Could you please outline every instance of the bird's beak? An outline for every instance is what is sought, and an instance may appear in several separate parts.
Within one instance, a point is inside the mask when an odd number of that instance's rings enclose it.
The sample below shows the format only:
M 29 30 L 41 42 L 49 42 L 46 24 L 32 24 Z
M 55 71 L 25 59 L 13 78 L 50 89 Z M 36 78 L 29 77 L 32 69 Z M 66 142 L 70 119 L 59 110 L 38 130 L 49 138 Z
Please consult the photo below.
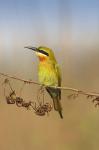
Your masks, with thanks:
M 43 50 L 39 50 L 39 49 L 35 47 L 28 46 L 23 48 L 27 48 L 36 52 L 43 54 L 47 56 L 49 56 L 49 54 Z
M 38 49 L 36 47 L 26 46 L 28 47 L 23 47 L 31 50 L 32 50 L 36 52 L 38 52 Z

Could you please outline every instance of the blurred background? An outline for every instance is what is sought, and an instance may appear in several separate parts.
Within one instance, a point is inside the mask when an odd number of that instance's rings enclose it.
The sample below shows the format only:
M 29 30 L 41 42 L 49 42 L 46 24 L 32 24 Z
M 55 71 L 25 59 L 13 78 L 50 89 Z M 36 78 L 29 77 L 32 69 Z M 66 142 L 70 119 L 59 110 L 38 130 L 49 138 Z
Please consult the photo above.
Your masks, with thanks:
M 98 68 L 99 64 L 99 0 L 20 0 L 0 0 L 0 72 L 1 72 L 27 79 L 31 79 L 38 82 L 37 73 L 38 60 L 33 52 L 23 48 L 28 45 L 35 46 L 46 46 L 53 49 L 56 57 L 61 68 L 62 74 L 62 86 L 67 86 L 87 91 L 99 92 L 99 72 Z M 28 111 L 24 109 L 20 109 L 13 105 L 8 105 L 6 104 L 3 92 L 3 87 L 0 86 L 0 119 L 1 117 L 0 126 L 0 150 L 34 150 L 32 149 L 41 150 L 84 150 L 99 150 L 99 136 L 98 132 L 99 124 L 99 109 L 94 107 L 91 101 L 82 96 L 79 97 L 75 100 L 67 100 L 68 91 L 62 91 L 62 101 L 64 119 L 60 120 L 58 113 L 54 111 L 49 114 L 49 116 L 40 117 L 35 115 L 32 111 Z M 39 87 L 35 85 L 26 85 L 23 90 L 22 97 L 27 100 L 36 100 Z M 19 93 L 22 84 L 18 81 L 10 80 L 13 87 Z M 45 100 L 51 102 L 50 96 L 46 93 Z M 3 77 L 0 77 L 0 85 L 3 82 Z

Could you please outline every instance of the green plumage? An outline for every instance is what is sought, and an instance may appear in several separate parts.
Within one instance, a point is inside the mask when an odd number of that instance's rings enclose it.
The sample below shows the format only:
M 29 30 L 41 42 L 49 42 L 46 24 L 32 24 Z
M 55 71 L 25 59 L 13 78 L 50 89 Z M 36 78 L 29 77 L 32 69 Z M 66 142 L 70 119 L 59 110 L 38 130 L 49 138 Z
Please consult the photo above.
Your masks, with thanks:
M 39 66 L 38 74 L 39 80 L 40 83 L 45 85 L 52 86 L 61 86 L 61 76 L 60 72 L 59 67 L 55 58 L 54 55 L 53 51 L 51 49 L 44 47 L 40 47 L 37 49 L 42 50 L 48 53 L 50 55 L 46 56 L 46 60 L 44 61 L 40 61 Z M 60 101 L 61 99 L 61 91 L 60 89 L 50 88 L 52 87 L 47 87 L 46 89 L 47 91 L 50 95 L 53 100 L 54 108 L 54 109 L 59 112 L 61 118 L 63 118 L 62 113 L 62 109 Z

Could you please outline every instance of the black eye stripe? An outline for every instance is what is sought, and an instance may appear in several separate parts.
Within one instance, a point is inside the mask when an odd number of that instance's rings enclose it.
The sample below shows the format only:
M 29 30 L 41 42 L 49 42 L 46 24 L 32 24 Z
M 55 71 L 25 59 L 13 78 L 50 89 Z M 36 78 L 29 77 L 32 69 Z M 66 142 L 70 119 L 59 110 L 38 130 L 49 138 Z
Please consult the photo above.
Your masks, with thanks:
M 47 56 L 48 56 L 50 55 L 46 52 L 42 50 L 37 49 L 39 50 L 37 51 Z

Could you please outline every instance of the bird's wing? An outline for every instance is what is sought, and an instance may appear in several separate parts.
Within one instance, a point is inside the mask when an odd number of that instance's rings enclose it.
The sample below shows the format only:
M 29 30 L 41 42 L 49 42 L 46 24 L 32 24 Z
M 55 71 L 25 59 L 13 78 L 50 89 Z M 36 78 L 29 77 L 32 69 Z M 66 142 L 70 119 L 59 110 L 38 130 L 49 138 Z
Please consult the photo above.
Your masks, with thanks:
M 55 68 L 58 80 L 58 86 L 61 86 L 61 72 L 58 64 L 55 64 Z
M 58 64 L 55 64 L 55 68 L 58 79 L 58 86 L 61 86 L 61 74 L 60 69 Z M 59 97 L 60 100 L 61 98 L 61 91 L 62 90 L 58 89 Z

